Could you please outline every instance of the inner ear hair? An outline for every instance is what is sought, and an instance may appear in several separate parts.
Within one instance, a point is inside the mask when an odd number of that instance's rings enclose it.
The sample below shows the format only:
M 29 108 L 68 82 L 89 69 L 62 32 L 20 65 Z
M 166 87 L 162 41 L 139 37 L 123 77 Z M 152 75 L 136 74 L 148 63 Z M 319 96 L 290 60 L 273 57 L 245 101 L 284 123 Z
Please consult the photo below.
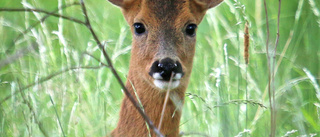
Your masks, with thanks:
M 216 6 L 222 2 L 224 1 L 222 0 L 194 0 L 194 2 L 198 5 L 201 10 L 207 10 Z
M 109 1 L 113 4 L 120 7 L 124 9 L 128 8 L 132 3 L 133 2 L 136 0 L 107 0 Z

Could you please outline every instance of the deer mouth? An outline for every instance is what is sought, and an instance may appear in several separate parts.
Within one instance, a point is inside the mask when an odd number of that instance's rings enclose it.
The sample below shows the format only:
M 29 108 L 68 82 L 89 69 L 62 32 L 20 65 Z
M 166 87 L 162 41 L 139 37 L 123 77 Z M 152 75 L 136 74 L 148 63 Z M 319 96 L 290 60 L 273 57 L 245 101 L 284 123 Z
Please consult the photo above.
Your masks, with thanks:
M 173 73 L 172 79 L 170 80 L 171 79 L 167 80 L 169 79 L 164 79 L 162 75 L 161 77 L 161 73 L 164 73 L 162 72 L 155 72 L 157 73 L 153 73 L 152 76 L 154 80 L 153 82 L 156 87 L 161 89 L 164 90 L 172 89 L 176 88 L 180 85 L 180 81 L 183 76 L 183 73 Z
M 152 65 L 150 69 L 149 75 L 154 79 L 153 82 L 153 83 L 156 87 L 161 89 L 164 90 L 177 88 L 179 86 L 181 78 L 184 76 L 184 72 L 183 72 L 181 63 L 178 61 L 174 61 L 173 59 L 169 58 L 163 58 L 165 59 L 155 61 Z

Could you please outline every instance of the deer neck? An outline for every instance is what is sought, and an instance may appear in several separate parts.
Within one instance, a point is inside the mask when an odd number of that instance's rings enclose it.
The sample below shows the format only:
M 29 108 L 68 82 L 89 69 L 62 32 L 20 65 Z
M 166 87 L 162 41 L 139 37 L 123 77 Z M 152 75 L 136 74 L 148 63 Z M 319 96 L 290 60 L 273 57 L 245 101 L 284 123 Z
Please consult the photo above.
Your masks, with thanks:
M 145 112 L 153 122 L 156 127 L 158 127 L 165 98 L 166 91 L 162 91 L 152 86 L 146 80 L 142 80 L 141 77 L 137 77 L 134 72 L 129 72 L 128 79 L 126 85 L 126 87 L 136 100 L 141 103 Z M 120 113 L 120 117 L 117 129 L 118 135 L 122 135 L 127 136 L 147 136 L 149 132 L 145 122 L 134 106 L 127 97 L 124 97 L 121 107 Z M 180 87 L 170 91 L 170 97 L 166 106 L 165 112 L 162 121 L 161 132 L 168 137 L 171 136 L 178 136 L 179 132 L 179 124 L 181 116 L 181 109 L 184 101 L 184 97 L 185 87 Z M 155 135 L 150 128 L 150 133 L 153 137 Z M 121 125 L 121 127 L 118 126 Z

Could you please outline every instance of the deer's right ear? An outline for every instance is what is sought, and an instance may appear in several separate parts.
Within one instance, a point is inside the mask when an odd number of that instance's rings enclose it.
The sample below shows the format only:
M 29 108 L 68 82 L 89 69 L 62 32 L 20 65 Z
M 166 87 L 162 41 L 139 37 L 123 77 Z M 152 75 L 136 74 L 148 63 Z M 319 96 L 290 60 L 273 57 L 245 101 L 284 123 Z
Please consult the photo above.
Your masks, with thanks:
M 214 7 L 218 5 L 222 2 L 224 1 L 222 0 L 194 0 L 197 5 L 200 6 L 201 10 L 207 10 Z
M 109 0 L 111 3 L 122 8 L 126 8 L 135 0 Z

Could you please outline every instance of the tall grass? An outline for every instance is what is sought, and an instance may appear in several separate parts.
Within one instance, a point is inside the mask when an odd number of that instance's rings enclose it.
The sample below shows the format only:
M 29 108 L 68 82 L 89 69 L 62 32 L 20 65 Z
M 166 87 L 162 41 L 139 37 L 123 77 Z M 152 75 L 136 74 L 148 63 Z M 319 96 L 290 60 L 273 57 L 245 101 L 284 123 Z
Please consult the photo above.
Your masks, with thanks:
M 104 58 L 88 30 L 85 26 L 60 18 L 50 17 L 16 40 L 21 33 L 31 25 L 39 21 L 45 14 L 33 12 L 0 12 L 0 136 L 103 136 L 111 132 L 116 126 L 121 101 L 123 94 L 120 87 L 110 70 L 98 61 L 105 62 Z M 197 34 L 196 54 L 194 60 L 193 70 L 184 105 L 180 130 L 186 134 L 214 136 L 270 136 L 270 109 L 267 89 L 268 77 L 267 58 L 265 44 L 267 36 L 265 14 L 263 7 L 263 0 L 250 1 L 244 0 L 226 0 L 223 4 L 209 11 L 200 25 Z M 277 107 L 276 136 L 312 136 L 320 134 L 320 95 L 319 91 L 320 65 L 320 49 L 319 45 L 320 23 L 320 2 L 316 0 L 292 0 L 282 2 L 280 25 L 280 37 L 275 60 L 275 102 Z M 103 43 L 123 81 L 125 81 L 128 70 L 132 37 L 129 29 L 119 9 L 104 0 L 85 1 L 93 28 Z M 76 2 L 72 0 L 45 1 L 41 0 L 2 0 L 0 4 L 0 8 L 38 8 L 52 11 L 61 5 Z M 273 46 L 276 39 L 278 0 L 267 0 L 270 30 L 270 46 Z M 250 60 L 247 67 L 243 55 L 244 25 L 247 20 L 249 24 L 250 44 Z M 80 6 L 74 5 L 57 13 L 79 19 L 84 21 Z M 1 102 L 10 95 L 8 100 Z

